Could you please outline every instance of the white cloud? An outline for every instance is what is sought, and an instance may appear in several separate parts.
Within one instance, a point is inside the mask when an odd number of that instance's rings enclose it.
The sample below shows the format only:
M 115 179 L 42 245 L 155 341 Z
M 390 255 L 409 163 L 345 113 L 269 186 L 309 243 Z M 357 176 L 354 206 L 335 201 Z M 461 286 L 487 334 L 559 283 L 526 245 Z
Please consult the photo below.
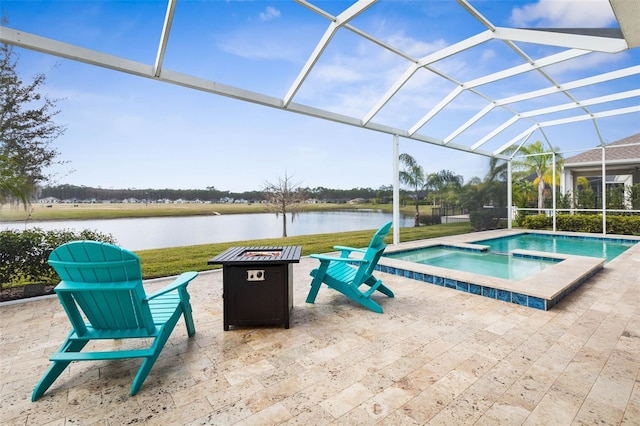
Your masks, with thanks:
M 498 57 L 495 51 L 491 49 L 486 49 L 482 51 L 482 52 L 480 60 L 483 62 L 486 62 L 494 60 Z
M 266 11 L 259 13 L 259 17 L 261 21 L 268 21 L 280 17 L 280 11 L 273 7 L 269 6 L 264 10 Z
M 225 52 L 241 57 L 253 59 L 284 60 L 291 61 L 293 57 L 297 57 L 297 52 L 295 52 L 280 43 L 276 40 L 269 40 L 265 39 L 259 40 L 248 40 L 242 38 L 228 39 L 218 45 Z
M 598 28 L 605 27 L 616 21 L 612 9 L 607 0 L 539 0 L 538 2 L 519 7 L 513 8 L 510 20 L 513 25 L 521 27 L 549 27 L 562 28 L 583 27 Z
M 596 52 L 588 55 L 555 64 L 545 68 L 545 70 L 549 71 L 553 76 L 557 76 L 574 71 L 591 70 L 597 70 L 600 65 L 627 60 L 627 54 L 622 54 L 613 56 L 609 54 Z
M 337 53 L 320 62 L 315 68 L 314 76 L 320 78 L 322 82 L 329 81 L 336 83 L 348 83 L 349 87 L 343 89 L 353 91 L 353 85 L 359 83 L 368 87 L 379 87 L 378 91 L 382 90 L 379 96 L 389 87 L 404 73 L 411 63 L 395 54 L 384 49 L 380 49 L 369 43 L 360 43 L 353 47 L 354 54 Z M 401 34 L 396 34 L 386 38 L 386 42 L 392 46 L 417 58 L 421 58 L 446 46 L 443 40 L 438 40 L 432 43 L 428 43 L 411 38 Z
M 317 70 L 316 76 L 322 80 L 337 83 L 350 83 L 362 81 L 363 77 L 361 73 L 357 71 L 352 67 L 334 63 L 327 65 L 318 67 Z
M 402 33 L 396 33 L 386 38 L 386 42 L 390 45 L 418 59 L 446 47 L 447 43 L 441 39 L 436 40 L 430 43 L 414 39 L 415 38 L 408 37 Z
M 291 30 L 286 28 L 276 28 L 266 31 L 260 26 L 252 26 L 243 28 L 222 35 L 217 43 L 218 47 L 225 52 L 239 57 L 253 59 L 283 60 L 295 62 L 304 59 L 308 53 L 302 39 L 291 38 L 291 32 L 295 32 L 304 31 L 304 28 Z

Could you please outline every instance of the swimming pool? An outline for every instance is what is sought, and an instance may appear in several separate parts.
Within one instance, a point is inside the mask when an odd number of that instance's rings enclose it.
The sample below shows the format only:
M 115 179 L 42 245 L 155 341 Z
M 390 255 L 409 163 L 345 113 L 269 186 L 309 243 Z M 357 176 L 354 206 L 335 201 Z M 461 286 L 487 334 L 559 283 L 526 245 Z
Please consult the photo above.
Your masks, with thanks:
M 387 257 L 418 263 L 495 277 L 512 280 L 521 280 L 544 269 L 554 264 L 559 260 L 550 258 L 544 259 L 493 253 L 482 250 L 459 249 L 451 246 L 433 246 L 430 247 L 388 254 Z
M 636 261 L 640 255 L 640 239 L 636 237 L 617 236 L 609 237 L 598 237 L 591 234 L 584 234 L 542 231 L 528 232 L 513 230 L 496 230 L 404 243 L 388 246 L 376 269 L 380 271 L 427 283 L 542 310 L 550 309 L 603 268 L 606 262 L 611 262 L 615 256 Z M 505 278 L 487 275 L 480 267 L 453 269 L 453 262 L 442 261 L 438 264 L 419 263 L 401 256 L 412 256 L 427 248 L 453 248 L 460 251 L 484 251 L 484 256 L 495 254 L 489 252 L 492 244 L 499 244 L 497 250 L 504 250 L 510 253 L 498 255 L 507 258 L 521 258 L 543 262 L 545 266 L 537 270 L 530 270 L 526 273 L 527 277 L 519 279 L 512 277 Z M 578 255 L 564 252 L 558 248 L 565 245 L 559 241 L 569 239 L 573 246 L 585 246 L 592 240 L 600 244 L 602 253 L 606 253 L 605 258 L 585 251 Z M 543 247 L 530 245 L 525 248 L 516 248 L 517 236 L 542 237 L 544 241 L 551 242 L 552 248 L 542 252 Z M 510 247 L 499 246 L 510 243 Z M 623 247 L 611 248 L 619 244 Z
M 533 233 L 525 233 L 517 235 L 492 239 L 475 241 L 474 243 L 488 246 L 489 251 L 500 253 L 509 253 L 514 250 L 518 249 L 542 251 L 552 253 L 558 253 L 605 258 L 607 263 L 637 243 L 637 241 L 610 238 L 582 237 L 566 235 L 553 235 Z

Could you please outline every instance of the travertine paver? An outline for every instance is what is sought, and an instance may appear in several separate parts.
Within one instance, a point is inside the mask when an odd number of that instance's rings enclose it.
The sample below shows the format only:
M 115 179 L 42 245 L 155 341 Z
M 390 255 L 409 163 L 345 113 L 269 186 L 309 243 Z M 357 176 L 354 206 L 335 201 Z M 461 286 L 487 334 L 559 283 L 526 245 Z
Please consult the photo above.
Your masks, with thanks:
M 294 308 L 290 330 L 279 327 L 234 328 L 224 333 L 222 325 L 222 272 L 202 273 L 190 286 L 197 334 L 189 340 L 181 320 L 138 395 L 129 397 L 129 389 L 139 361 L 73 363 L 36 404 L 30 401 L 31 390 L 49 365 L 48 356 L 60 346 L 70 326 L 55 297 L 0 306 L 0 423 L 8 425 L 119 425 L 123 424 L 180 425 L 358 424 L 413 425 L 519 425 L 640 424 L 640 247 L 633 248 L 618 258 L 550 311 L 545 312 L 385 274 L 378 274 L 396 294 L 396 298 L 377 297 L 385 312 L 382 316 L 360 307 L 334 291 L 322 288 L 314 305 L 304 303 L 310 282 L 309 272 L 318 262 L 307 257 L 294 266 Z M 146 283 L 150 291 L 165 284 L 166 280 Z M 100 344 L 123 346 L 133 343 L 116 341 Z

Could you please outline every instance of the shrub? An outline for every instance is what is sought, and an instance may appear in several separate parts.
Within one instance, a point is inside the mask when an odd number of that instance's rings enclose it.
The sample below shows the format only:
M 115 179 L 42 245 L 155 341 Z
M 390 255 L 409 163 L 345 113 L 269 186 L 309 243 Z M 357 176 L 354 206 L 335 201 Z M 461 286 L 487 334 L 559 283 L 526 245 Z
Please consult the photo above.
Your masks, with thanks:
M 78 232 L 67 230 L 44 231 L 38 228 L 21 231 L 11 230 L 0 231 L 0 289 L 9 284 L 22 283 L 56 283 L 56 274 L 47 262 L 49 254 L 56 248 L 65 243 L 77 240 L 92 240 L 110 243 L 115 243 L 113 236 L 104 234 L 89 230 L 85 230 Z
M 539 214 L 537 215 L 528 215 L 521 219 L 520 223 L 523 228 L 530 229 L 545 229 L 552 226 L 552 218 L 547 216 L 543 214 Z
M 611 216 L 607 215 L 607 232 L 615 234 L 626 235 L 636 235 L 640 236 L 640 216 Z
M 568 215 L 557 215 L 556 222 L 556 229 L 563 231 L 596 233 L 602 233 L 602 215 L 585 214 Z M 550 222 L 552 226 L 552 217 Z
M 602 216 L 591 214 L 579 214 L 573 215 L 561 214 L 556 216 L 556 229 L 560 231 L 598 233 L 602 233 Z M 640 216 L 607 215 L 606 223 L 607 227 L 607 233 L 625 235 L 640 235 Z M 544 215 L 528 215 L 521 222 L 521 226 L 527 229 L 548 229 L 553 227 L 553 219 Z

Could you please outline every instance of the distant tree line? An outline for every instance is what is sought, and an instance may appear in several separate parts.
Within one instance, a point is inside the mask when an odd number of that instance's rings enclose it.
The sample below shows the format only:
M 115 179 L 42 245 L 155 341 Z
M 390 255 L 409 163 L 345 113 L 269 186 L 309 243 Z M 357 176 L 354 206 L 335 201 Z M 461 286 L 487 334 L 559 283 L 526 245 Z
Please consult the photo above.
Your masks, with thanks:
M 38 198 L 44 198 L 53 197 L 62 201 L 66 200 L 85 201 L 89 200 L 100 201 L 121 201 L 127 199 L 136 199 L 142 201 L 154 202 L 160 200 L 176 200 L 181 199 L 185 200 L 218 201 L 224 197 L 233 197 L 236 195 L 240 198 L 239 194 L 232 194 L 228 191 L 224 191 L 218 190 L 212 187 L 207 189 L 190 189 L 186 190 L 176 189 L 152 189 L 124 188 L 120 189 L 80 186 L 64 184 L 65 185 L 50 186 L 42 188 Z
M 135 199 L 141 202 L 157 202 L 161 200 L 177 200 L 211 202 L 219 202 L 223 200 L 230 202 L 241 200 L 251 202 L 259 202 L 265 200 L 264 191 L 260 190 L 240 192 L 233 192 L 226 190 L 221 190 L 211 187 L 204 189 L 157 189 L 149 188 L 145 189 L 131 188 L 120 189 L 80 186 L 64 184 L 65 185 L 48 186 L 41 189 L 38 195 L 39 199 L 53 197 L 62 201 L 71 200 L 77 202 L 93 201 L 97 202 L 120 201 L 130 199 Z M 361 198 L 370 202 L 386 203 L 391 202 L 392 192 L 392 187 L 382 187 L 378 189 L 364 188 L 355 188 L 346 190 L 318 187 L 316 188 L 302 188 L 309 198 L 324 202 L 330 202 L 339 203 Z

